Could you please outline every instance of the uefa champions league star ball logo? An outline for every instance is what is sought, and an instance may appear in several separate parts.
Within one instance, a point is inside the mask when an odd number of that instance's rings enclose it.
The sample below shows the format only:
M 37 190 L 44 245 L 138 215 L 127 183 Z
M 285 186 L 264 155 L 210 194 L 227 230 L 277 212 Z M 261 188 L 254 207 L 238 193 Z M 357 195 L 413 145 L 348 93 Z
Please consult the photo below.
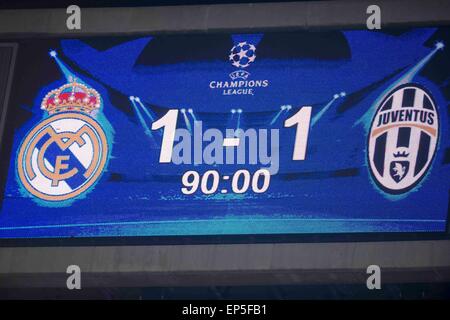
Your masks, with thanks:
M 24 188 L 32 195 L 41 200 L 54 202 L 70 200 L 88 191 L 100 177 L 107 162 L 108 152 L 108 145 L 105 133 L 100 125 L 94 118 L 100 107 L 101 99 L 97 91 L 73 80 L 69 83 L 48 93 L 42 101 L 41 108 L 48 113 L 49 117 L 36 125 L 27 135 L 20 146 L 17 159 L 17 170 L 19 179 Z
M 415 188 L 425 176 L 431 166 L 437 147 L 439 135 L 439 119 L 436 105 L 430 93 L 420 86 L 415 84 L 406 84 L 398 87 L 388 94 L 379 106 L 373 119 L 368 139 L 368 161 L 371 174 L 378 187 L 390 194 L 403 194 Z
M 265 88 L 269 86 L 269 79 L 250 79 L 250 73 L 244 69 L 254 62 L 256 58 L 256 46 L 243 40 L 231 48 L 230 53 L 228 57 L 235 69 L 230 73 L 228 75 L 231 80 L 222 80 L 224 79 L 212 80 L 209 83 L 209 89 L 221 91 L 223 96 L 242 95 L 254 95 L 256 90 L 260 88 Z
M 230 52 L 229 59 L 232 63 L 232 65 L 238 68 L 244 68 L 248 67 L 251 63 L 255 61 L 256 57 L 256 47 L 252 44 L 245 42 L 241 42 L 231 48 Z

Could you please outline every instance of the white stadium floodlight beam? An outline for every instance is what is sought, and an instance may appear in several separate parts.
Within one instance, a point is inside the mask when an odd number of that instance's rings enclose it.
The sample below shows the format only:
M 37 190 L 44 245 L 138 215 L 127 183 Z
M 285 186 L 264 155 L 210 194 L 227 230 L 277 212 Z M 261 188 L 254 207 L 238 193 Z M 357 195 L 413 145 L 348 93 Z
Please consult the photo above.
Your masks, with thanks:
M 334 94 L 333 98 L 311 119 L 311 126 L 314 126 L 319 119 L 323 116 L 333 103 L 334 101 L 340 97 L 340 94 Z
M 192 108 L 188 108 L 187 112 L 190 114 L 193 119 L 194 123 L 195 126 L 198 122 L 198 120 Z
M 144 118 L 140 111 L 139 112 L 139 108 L 136 104 L 136 99 L 134 96 L 130 96 L 129 98 L 130 100 L 141 125 L 143 127 L 144 131 L 145 134 L 152 138 L 153 138 L 153 136 L 150 129 L 146 123 Z
M 154 116 L 153 116 L 144 104 L 142 103 L 140 98 L 138 97 L 134 97 L 134 99 L 139 105 L 144 112 L 151 121 L 152 122 L 156 121 L 155 120 Z
M 186 109 L 185 108 L 181 108 L 180 110 L 183 116 L 184 122 L 185 120 L 186 128 L 190 131 L 188 132 L 192 132 L 192 129 L 190 121 L 186 113 Z

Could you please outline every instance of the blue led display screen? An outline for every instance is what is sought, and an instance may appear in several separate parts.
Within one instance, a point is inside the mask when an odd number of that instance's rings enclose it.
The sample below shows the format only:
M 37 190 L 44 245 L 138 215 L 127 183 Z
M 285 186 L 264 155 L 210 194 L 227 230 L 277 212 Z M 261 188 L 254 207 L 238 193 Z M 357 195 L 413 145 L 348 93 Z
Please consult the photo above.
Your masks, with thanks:
M 450 164 L 449 105 L 450 97 L 450 52 L 444 45 L 450 41 L 450 28 L 418 28 L 371 31 L 306 31 L 247 34 L 225 34 L 161 35 L 137 37 L 98 37 L 75 39 L 38 39 L 21 41 L 8 111 L 2 152 L 3 182 L 0 209 L 0 238 L 33 238 L 225 235 L 242 235 L 445 232 L 449 208 Z

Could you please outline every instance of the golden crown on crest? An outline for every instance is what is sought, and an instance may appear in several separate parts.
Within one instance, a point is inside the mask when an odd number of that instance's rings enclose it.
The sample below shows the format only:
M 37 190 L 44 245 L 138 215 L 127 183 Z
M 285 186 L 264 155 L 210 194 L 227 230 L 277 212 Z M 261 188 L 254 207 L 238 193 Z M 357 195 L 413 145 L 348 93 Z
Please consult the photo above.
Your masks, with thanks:
M 62 112 L 72 111 L 85 113 L 92 116 L 100 107 L 101 98 L 99 93 L 95 89 L 89 88 L 87 86 L 76 81 L 76 78 L 70 78 L 69 83 L 51 91 L 45 96 L 41 104 L 41 109 L 47 111 L 50 115 Z

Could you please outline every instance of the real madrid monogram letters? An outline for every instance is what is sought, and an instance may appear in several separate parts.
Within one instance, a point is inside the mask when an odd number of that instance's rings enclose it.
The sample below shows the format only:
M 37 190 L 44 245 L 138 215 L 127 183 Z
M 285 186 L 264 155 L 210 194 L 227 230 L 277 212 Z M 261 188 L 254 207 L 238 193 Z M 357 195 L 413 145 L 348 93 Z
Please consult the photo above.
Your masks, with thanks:
M 416 187 L 427 173 L 431 165 L 436 151 L 439 135 L 439 119 L 435 102 L 430 93 L 424 88 L 415 84 L 406 84 L 398 87 L 388 94 L 379 106 L 373 119 L 368 139 L 368 158 L 370 171 L 377 185 L 384 191 L 391 194 L 399 194 L 407 192 Z
M 105 133 L 95 118 L 100 109 L 101 99 L 97 91 L 73 80 L 68 83 L 48 93 L 42 101 L 41 107 L 49 116 L 33 128 L 24 139 L 19 150 L 17 160 L 17 168 L 19 180 L 28 193 L 39 199 L 52 202 L 69 200 L 81 195 L 87 191 L 94 185 L 101 175 L 107 162 L 108 152 L 108 145 Z

